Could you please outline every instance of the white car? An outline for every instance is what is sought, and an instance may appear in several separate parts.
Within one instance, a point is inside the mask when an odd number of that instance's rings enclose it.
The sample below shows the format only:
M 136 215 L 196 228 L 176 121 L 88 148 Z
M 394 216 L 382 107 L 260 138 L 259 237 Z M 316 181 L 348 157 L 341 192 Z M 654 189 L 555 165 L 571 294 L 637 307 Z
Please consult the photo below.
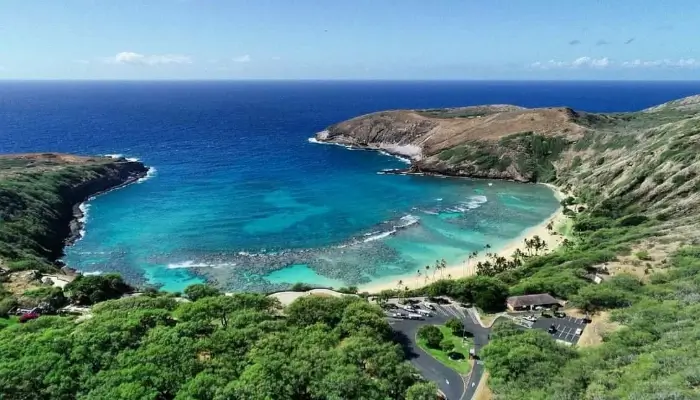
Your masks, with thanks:
M 529 315 L 523 318 L 527 321 L 533 322 L 537 321 L 537 318 L 533 315 Z
M 429 311 L 421 309 L 417 309 L 416 312 L 424 316 L 428 317 L 432 316 L 432 313 Z
M 415 308 L 413 306 L 409 305 L 405 305 L 401 307 L 403 308 L 403 309 L 407 311 L 411 312 L 415 311 Z
M 427 309 L 435 311 L 435 309 L 436 309 L 434 305 L 430 303 L 425 302 L 421 305 Z
M 423 318 L 423 316 L 419 314 L 413 313 L 409 313 L 408 316 L 409 319 L 414 320 L 422 320 Z
M 578 336 L 582 334 L 582 330 L 583 329 L 580 328 L 576 329 L 575 334 L 576 335 Z

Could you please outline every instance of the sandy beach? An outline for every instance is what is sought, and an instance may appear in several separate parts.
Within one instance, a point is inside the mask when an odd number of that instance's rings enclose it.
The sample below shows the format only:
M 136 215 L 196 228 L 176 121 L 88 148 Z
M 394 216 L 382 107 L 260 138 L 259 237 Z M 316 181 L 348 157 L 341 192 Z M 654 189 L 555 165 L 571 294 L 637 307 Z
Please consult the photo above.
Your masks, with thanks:
M 562 243 L 564 237 L 558 233 L 556 228 L 567 222 L 567 218 L 562 212 L 562 207 L 558 207 L 556 211 L 538 225 L 528 229 L 519 236 L 503 246 L 480 251 L 478 256 L 469 261 L 467 253 L 462 263 L 449 265 L 439 276 L 458 278 L 469 276 L 476 274 L 476 263 L 487 260 L 486 253 L 490 252 L 509 259 L 517 248 L 525 252 L 524 240 L 537 235 L 546 242 L 548 251 L 552 251 Z M 378 293 L 383 290 L 397 289 L 399 280 L 403 282 L 402 287 L 413 289 L 432 283 L 432 279 L 425 280 L 424 276 L 409 275 L 407 276 L 398 276 L 390 281 L 368 283 L 359 287 L 360 292 Z M 566 196 L 556 187 L 549 184 L 544 184 L 552 189 L 556 198 L 560 200 Z M 551 222 L 554 227 L 551 231 L 546 228 Z M 435 280 L 440 278 L 436 275 Z

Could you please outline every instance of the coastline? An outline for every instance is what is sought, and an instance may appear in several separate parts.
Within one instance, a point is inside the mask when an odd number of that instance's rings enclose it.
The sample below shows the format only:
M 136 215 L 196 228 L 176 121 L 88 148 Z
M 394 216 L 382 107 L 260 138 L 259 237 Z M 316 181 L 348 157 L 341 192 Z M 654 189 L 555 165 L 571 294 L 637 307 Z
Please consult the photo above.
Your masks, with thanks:
M 147 168 L 145 172 L 139 172 L 131 176 L 123 182 L 118 185 L 112 187 L 92 194 L 86 198 L 72 206 L 73 213 L 73 217 L 69 224 L 69 234 L 64 241 L 64 247 L 68 247 L 73 245 L 78 241 L 83 238 L 85 232 L 86 214 L 86 206 L 89 201 L 97 197 L 122 188 L 132 184 L 137 183 L 148 176 L 152 168 L 153 167 L 145 167 Z
M 524 239 L 531 238 L 536 235 L 545 241 L 549 252 L 560 246 L 565 237 L 556 232 L 557 229 L 547 230 L 550 221 L 554 227 L 561 225 L 569 218 L 561 212 L 563 207 L 559 206 L 553 213 L 537 225 L 527 229 L 517 237 L 509 241 L 499 248 L 493 248 L 488 251 L 503 257 L 510 258 L 514 251 L 519 248 L 524 249 Z M 391 280 L 370 282 L 359 286 L 359 292 L 377 293 L 386 290 L 394 290 L 398 287 L 398 282 L 402 281 L 402 287 L 414 289 L 426 286 L 435 280 L 426 281 L 424 277 L 419 277 L 415 275 L 393 276 Z M 441 273 L 442 277 L 450 276 L 451 280 L 476 275 L 476 263 L 486 261 L 486 251 L 482 250 L 477 257 L 468 262 L 467 253 L 462 263 L 448 265 Z M 557 200 L 561 200 L 566 196 L 554 185 L 542 183 L 552 190 Z

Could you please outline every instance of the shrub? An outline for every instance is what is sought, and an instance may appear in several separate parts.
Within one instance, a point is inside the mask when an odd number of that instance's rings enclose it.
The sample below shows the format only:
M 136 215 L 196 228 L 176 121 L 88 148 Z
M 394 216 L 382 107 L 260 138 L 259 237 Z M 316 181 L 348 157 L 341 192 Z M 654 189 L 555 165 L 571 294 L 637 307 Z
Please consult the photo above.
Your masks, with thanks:
M 649 254 L 648 251 L 644 250 L 642 250 L 635 253 L 635 254 L 638 259 L 644 261 L 651 261 L 652 259 Z
M 456 318 L 450 318 L 445 324 L 445 326 L 449 328 L 454 335 L 458 336 L 462 336 L 464 331 L 464 326 L 462 322 L 458 319 Z
M 445 337 L 439 329 L 439 328 L 433 325 L 424 325 L 419 328 L 418 333 L 418 337 L 426 342 L 426 345 L 431 348 L 437 349 L 440 348 L 441 343 Z
M 447 352 L 451 351 L 454 347 L 453 341 L 449 338 L 445 338 L 440 342 L 440 346 L 439 344 L 441 350 L 447 353 Z
M 217 289 L 205 284 L 194 284 L 185 288 L 184 293 L 190 300 L 195 301 L 202 298 L 207 297 L 219 296 L 222 293 Z

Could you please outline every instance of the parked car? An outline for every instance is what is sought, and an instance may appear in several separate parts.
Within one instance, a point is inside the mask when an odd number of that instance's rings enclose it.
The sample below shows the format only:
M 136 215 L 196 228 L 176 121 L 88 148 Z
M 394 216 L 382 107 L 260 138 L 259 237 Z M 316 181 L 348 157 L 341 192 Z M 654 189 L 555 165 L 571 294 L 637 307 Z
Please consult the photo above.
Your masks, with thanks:
M 558 318 L 565 318 L 566 316 L 566 314 L 564 312 L 558 311 L 554 313 L 554 316 Z
M 39 318 L 40 315 L 37 313 L 25 313 L 20 316 L 18 320 L 20 324 L 21 323 L 24 323 L 30 320 L 36 319 Z
M 417 309 L 416 308 L 410 305 L 405 305 L 401 307 L 403 309 L 410 312 L 413 312 Z
M 408 315 L 408 319 L 415 320 L 422 320 L 424 319 L 422 315 L 415 313 L 409 313 Z
M 555 325 L 553 323 L 548 329 L 548 333 L 553 334 L 554 332 L 555 334 L 557 330 Z
M 577 330 L 576 328 L 575 335 L 579 335 L 579 337 L 582 333 L 582 329 L 580 328 L 578 328 Z
M 544 311 L 546 312 L 542 312 L 541 315 L 544 318 L 553 318 L 553 315 L 551 313 Z
M 416 312 L 424 316 L 428 317 L 432 316 L 432 313 L 430 311 L 421 309 L 417 309 Z
M 421 304 L 423 305 L 422 306 L 430 310 L 436 311 L 436 307 L 433 304 L 425 302 Z
M 534 322 L 538 319 L 533 315 L 528 315 L 525 317 L 523 318 L 527 321 Z

